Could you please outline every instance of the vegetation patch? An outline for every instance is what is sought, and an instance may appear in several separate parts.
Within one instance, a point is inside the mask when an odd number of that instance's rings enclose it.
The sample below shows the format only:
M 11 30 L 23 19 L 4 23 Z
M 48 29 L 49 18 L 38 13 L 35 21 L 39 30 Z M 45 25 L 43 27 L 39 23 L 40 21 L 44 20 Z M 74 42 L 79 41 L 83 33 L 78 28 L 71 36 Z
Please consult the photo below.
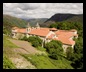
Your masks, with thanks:
M 40 46 L 38 46 L 37 49 L 41 51 L 46 51 L 46 48 L 44 48 Z
M 3 33 L 6 34 L 11 35 L 11 28 L 15 26 L 20 27 L 26 27 L 26 25 L 28 22 L 19 18 L 14 17 L 9 15 L 5 15 L 4 13 L 3 18 Z
M 5 48 L 9 47 L 10 48 L 18 48 L 18 46 L 17 46 L 11 42 L 9 41 L 7 36 L 3 36 L 3 47 Z
M 3 69 L 16 69 L 15 65 L 10 61 L 8 57 L 4 54 L 3 57 Z
M 62 60 L 56 60 L 52 59 L 47 56 L 43 55 L 21 55 L 23 56 L 34 65 L 39 69 L 73 69 L 71 65 L 70 66 L 70 61 L 67 60 L 63 58 Z
M 71 61 L 69 61 L 66 59 L 62 57 L 61 59 L 57 60 L 53 59 L 49 59 L 53 65 L 54 64 L 57 68 L 58 69 L 73 69 L 73 67 L 71 65 Z
M 46 56 L 36 55 L 22 55 L 28 60 L 39 69 L 54 69 L 52 68 L 56 69 L 56 67 L 50 62 Z

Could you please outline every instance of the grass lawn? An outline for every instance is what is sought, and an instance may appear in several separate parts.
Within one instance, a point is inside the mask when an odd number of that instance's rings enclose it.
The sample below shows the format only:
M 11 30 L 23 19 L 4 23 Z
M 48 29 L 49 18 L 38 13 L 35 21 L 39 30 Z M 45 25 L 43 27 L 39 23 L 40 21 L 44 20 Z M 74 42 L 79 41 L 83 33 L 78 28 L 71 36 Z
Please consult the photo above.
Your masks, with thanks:
M 5 36 L 3 36 L 3 47 L 5 48 L 9 47 L 10 48 L 18 48 L 18 46 L 17 46 L 8 40 L 9 37 Z

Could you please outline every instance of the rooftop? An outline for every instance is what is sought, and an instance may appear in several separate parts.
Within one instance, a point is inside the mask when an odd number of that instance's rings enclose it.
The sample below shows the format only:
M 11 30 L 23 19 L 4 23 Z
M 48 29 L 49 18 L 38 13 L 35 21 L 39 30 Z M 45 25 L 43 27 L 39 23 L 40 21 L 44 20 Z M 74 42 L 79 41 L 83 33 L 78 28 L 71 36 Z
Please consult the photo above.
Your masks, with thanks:
M 54 28 L 50 28 L 50 30 L 56 31 L 58 29 Z
M 31 30 L 29 34 L 37 35 L 41 36 L 45 36 L 49 33 L 49 29 L 47 28 L 37 28 L 39 29 L 35 29 Z
M 77 30 L 73 29 L 71 30 L 59 30 L 50 34 L 47 38 L 49 39 L 53 39 L 54 36 L 56 35 L 58 37 L 54 38 L 54 41 L 55 40 L 59 40 L 63 43 L 65 44 L 74 45 L 75 43 L 76 42 L 71 39 L 69 39 L 73 36 L 78 36 L 78 34 L 75 34 L 72 32 Z M 50 31 L 51 30 L 58 30 L 55 28 L 35 28 L 31 29 L 31 30 L 28 34 L 36 35 L 46 37 Z M 14 27 L 11 29 L 16 29 L 18 31 L 16 32 L 22 33 L 26 33 L 26 28 L 22 28 Z

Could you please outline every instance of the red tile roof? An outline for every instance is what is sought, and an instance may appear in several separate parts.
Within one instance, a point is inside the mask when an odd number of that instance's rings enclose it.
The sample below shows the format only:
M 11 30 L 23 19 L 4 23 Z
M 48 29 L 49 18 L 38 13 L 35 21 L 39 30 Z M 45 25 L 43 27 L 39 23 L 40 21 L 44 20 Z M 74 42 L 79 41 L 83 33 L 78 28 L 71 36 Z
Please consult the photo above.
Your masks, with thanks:
M 63 43 L 65 44 L 74 45 L 75 43 L 76 42 L 70 39 L 72 36 L 78 36 L 78 34 L 74 34 L 73 32 L 69 30 L 70 31 L 66 30 L 59 30 L 55 32 L 55 33 L 58 38 L 54 38 L 54 40 L 59 40 Z M 28 34 L 36 35 L 41 36 L 45 36 L 43 37 L 47 36 L 47 35 L 50 31 L 50 28 L 39 28 L 35 29 L 31 29 L 31 30 Z M 26 29 L 20 28 L 22 29 L 20 29 L 16 27 L 13 28 L 18 30 L 17 31 L 17 32 L 22 33 L 26 33 Z M 51 34 L 49 37 L 48 35 L 48 39 L 52 39 L 54 35 L 55 34 Z M 52 30 L 57 30 L 54 28 L 52 28 Z
M 50 30 L 56 31 L 58 29 L 54 28 L 50 28 Z
M 74 45 L 75 43 L 76 42 L 70 39 L 65 36 L 63 36 L 59 35 L 58 37 L 58 41 L 59 40 L 63 43 L 65 44 Z
M 73 36 L 74 35 L 73 32 L 71 32 L 63 30 L 59 30 L 55 32 L 56 35 L 59 36 L 57 35 L 66 36 L 64 37 L 69 38 Z
M 74 45 L 75 43 L 75 41 L 68 39 L 63 38 L 59 39 L 58 38 L 54 38 L 54 40 L 58 40 L 62 42 L 64 44 L 70 45 Z
M 38 28 L 40 29 L 35 29 L 31 30 L 31 32 L 29 34 L 37 35 L 42 36 L 47 36 L 48 32 L 49 34 L 49 29 L 47 28 Z
M 18 31 L 16 32 L 22 33 L 26 33 L 26 29 L 18 29 Z
M 58 38 L 59 39 L 55 39 L 55 40 L 59 40 L 63 43 L 65 44 L 74 45 L 75 43 L 76 42 L 70 39 L 72 36 L 77 36 L 73 34 L 75 33 L 69 31 L 63 30 L 57 30 L 59 31 L 55 32 Z
M 40 30 L 49 31 L 51 31 L 49 29 L 51 28 L 40 28 Z
M 70 31 L 74 32 L 78 30 L 75 29 L 71 29 Z

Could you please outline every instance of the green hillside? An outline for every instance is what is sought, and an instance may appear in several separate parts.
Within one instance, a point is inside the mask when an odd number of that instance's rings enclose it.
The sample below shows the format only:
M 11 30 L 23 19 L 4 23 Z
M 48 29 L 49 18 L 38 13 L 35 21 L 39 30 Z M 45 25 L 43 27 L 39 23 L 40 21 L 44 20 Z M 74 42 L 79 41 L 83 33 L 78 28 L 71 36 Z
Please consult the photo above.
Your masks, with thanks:
M 4 33 L 8 33 L 9 34 L 11 29 L 13 26 L 22 27 L 26 27 L 27 21 L 23 20 L 19 18 L 14 17 L 9 15 L 3 15 L 3 31 Z
M 43 55 L 30 55 L 24 54 L 23 57 L 24 57 L 34 65 L 38 68 L 36 69 L 72 69 L 74 68 L 70 65 L 71 63 L 71 61 L 69 61 L 66 59 L 62 57 L 62 60 L 56 60 L 52 59 L 47 56 Z
M 83 15 L 78 15 L 80 16 L 75 16 L 66 20 L 66 21 L 71 22 L 76 22 L 83 23 Z
M 3 38 L 3 69 L 15 69 L 16 67 L 15 66 L 9 58 L 9 56 L 13 54 L 14 53 L 10 50 L 13 48 L 18 48 L 18 46 L 17 46 L 8 40 L 9 38 L 9 37 L 4 35 Z

